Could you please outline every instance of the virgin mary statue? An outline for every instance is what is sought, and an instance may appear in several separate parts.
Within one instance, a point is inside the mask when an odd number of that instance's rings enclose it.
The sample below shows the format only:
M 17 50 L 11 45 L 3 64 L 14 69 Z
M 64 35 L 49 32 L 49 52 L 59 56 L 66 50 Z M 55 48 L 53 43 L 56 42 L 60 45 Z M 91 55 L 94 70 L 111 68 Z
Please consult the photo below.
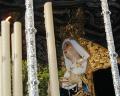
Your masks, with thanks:
M 69 38 L 67 39 L 65 39 L 63 43 L 62 47 L 64 58 L 64 62 L 66 67 L 66 71 L 63 78 L 62 88 L 63 88 L 69 91 L 72 89 L 75 89 L 73 88 L 77 87 L 76 90 L 77 88 L 76 92 L 82 89 L 82 91 L 86 92 L 84 93 L 89 93 L 88 87 L 89 86 L 85 85 L 84 81 L 81 80 L 81 78 L 84 74 L 86 71 L 88 59 L 90 55 L 89 54 L 85 49 L 81 46 L 80 45 L 76 40 Z M 70 92 L 69 94 L 71 94 Z M 83 86 L 84 85 L 86 86 Z

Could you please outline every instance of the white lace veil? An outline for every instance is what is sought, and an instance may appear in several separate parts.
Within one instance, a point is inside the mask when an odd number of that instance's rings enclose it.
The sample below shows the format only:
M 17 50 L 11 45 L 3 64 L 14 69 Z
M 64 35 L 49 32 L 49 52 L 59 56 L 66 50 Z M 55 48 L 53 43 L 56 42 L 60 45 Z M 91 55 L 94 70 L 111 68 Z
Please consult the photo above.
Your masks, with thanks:
M 88 53 L 82 46 L 81 47 L 79 43 L 76 43 L 78 42 L 73 39 L 65 39 L 62 45 L 62 49 L 64 49 L 65 44 L 69 42 L 71 45 L 72 43 L 72 45 L 79 54 L 81 56 L 83 56 L 81 57 L 85 60 L 84 61 L 81 65 L 83 66 L 81 67 L 76 67 L 74 63 L 73 65 L 72 63 L 65 55 L 63 50 L 63 52 L 65 65 L 67 70 L 65 74 L 64 73 L 64 77 L 66 77 L 66 78 L 70 76 L 70 74 L 68 70 L 69 70 L 75 74 L 81 74 L 85 73 L 87 65 L 87 60 L 90 55 Z

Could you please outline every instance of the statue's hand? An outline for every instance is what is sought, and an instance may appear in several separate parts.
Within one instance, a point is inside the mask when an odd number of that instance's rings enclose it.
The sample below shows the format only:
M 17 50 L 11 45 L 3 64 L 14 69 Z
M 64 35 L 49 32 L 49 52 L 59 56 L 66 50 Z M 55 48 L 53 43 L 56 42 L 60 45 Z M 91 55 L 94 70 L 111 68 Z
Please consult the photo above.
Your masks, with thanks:
M 77 60 L 76 65 L 78 67 L 82 67 L 82 63 L 84 62 L 84 59 L 81 58 Z

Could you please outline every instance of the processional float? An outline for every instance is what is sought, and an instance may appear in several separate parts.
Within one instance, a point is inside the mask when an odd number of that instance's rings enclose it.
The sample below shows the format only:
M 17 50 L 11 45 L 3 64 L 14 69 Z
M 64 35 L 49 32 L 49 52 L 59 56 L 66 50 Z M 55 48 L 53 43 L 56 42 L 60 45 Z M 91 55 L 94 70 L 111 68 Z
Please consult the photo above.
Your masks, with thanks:
M 27 54 L 28 66 L 28 78 L 29 82 L 28 80 L 29 90 L 29 96 L 38 96 L 38 89 L 37 72 L 37 65 L 36 58 L 35 39 L 35 30 L 34 25 L 33 8 L 33 1 L 31 0 L 26 0 L 26 19 L 25 17 L 26 25 L 26 36 L 27 46 L 27 50 L 28 56 Z M 111 24 L 110 19 L 110 15 L 109 17 L 110 12 L 108 8 L 108 4 L 107 0 L 101 0 L 102 11 L 104 18 L 105 27 L 106 35 L 108 46 L 109 53 L 110 57 L 112 73 L 114 85 L 115 92 L 116 96 L 120 96 L 120 93 L 119 72 L 117 64 L 117 55 L 115 51 L 114 42 L 112 32 Z M 46 27 L 46 32 L 47 30 L 48 32 L 51 26 L 53 32 L 53 28 L 54 27 L 49 25 L 52 23 L 47 23 L 48 17 L 46 16 L 50 14 L 46 14 L 45 19 L 46 19 L 45 22 L 46 20 L 46 25 L 47 26 L 48 26 L 48 30 Z M 51 69 L 53 69 L 51 68 L 55 66 L 51 66 L 49 67 L 50 73 L 52 73 Z M 51 78 L 51 86 L 55 85 L 54 84 Z M 49 18 L 51 22 L 53 22 L 53 18 Z M 48 53 L 49 51 L 49 46 L 50 48 L 49 42 L 48 44 Z M 48 42 L 52 38 L 49 38 L 47 37 Z M 51 35 L 47 32 L 47 36 Z M 48 10 L 45 8 L 48 12 L 52 10 L 49 10 Z M 50 78 L 51 76 L 52 75 L 54 74 L 50 74 Z M 50 56 L 48 56 L 50 60 Z M 57 75 L 55 75 L 56 77 L 57 79 Z M 47 54 L 49 55 L 52 53 Z M 48 4 L 44 5 L 47 6 L 47 5 Z M 59 86 L 57 85 L 56 85 L 57 87 Z M 49 8 L 51 9 L 51 7 Z M 51 24 L 53 25 L 53 23 Z M 54 59 L 56 59 L 55 57 Z M 55 62 L 56 64 L 56 61 Z
M 25 22 L 26 39 L 27 49 L 27 58 L 28 76 L 28 90 L 29 96 L 39 96 L 38 87 L 39 81 L 38 83 L 37 72 L 37 66 L 36 53 L 35 40 L 35 36 L 36 30 L 34 26 L 34 19 L 33 4 L 33 0 L 27 0 L 25 1 L 26 5 Z M 53 24 L 52 9 L 52 4 L 51 2 L 47 2 L 44 7 L 45 17 L 45 22 L 47 37 L 48 55 L 49 62 L 50 82 L 51 89 L 53 89 L 51 93 L 52 93 L 52 96 L 58 96 L 60 95 L 59 90 L 59 85 L 57 71 L 57 65 L 56 56 L 55 47 L 54 30 Z M 110 57 L 111 64 L 111 68 L 113 80 L 114 87 L 116 96 L 120 96 L 120 83 L 119 72 L 117 64 L 117 55 L 115 51 L 114 40 L 113 38 L 111 25 L 110 18 L 110 12 L 108 8 L 108 4 L 107 0 L 100 0 L 101 2 L 102 9 L 102 13 L 104 18 L 105 27 L 107 43 L 108 43 L 108 49 Z M 51 52 L 51 46 L 53 50 Z M 50 45 L 53 44 L 52 46 Z M 2 57 L 1 55 L 0 57 Z M 55 89 L 56 87 L 56 91 Z M 52 53 L 53 52 L 55 53 Z

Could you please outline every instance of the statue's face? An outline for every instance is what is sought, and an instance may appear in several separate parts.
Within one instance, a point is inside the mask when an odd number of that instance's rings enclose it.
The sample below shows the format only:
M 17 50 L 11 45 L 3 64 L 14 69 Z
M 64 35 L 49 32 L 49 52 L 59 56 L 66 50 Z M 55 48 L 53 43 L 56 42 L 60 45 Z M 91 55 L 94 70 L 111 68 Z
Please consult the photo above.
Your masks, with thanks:
M 72 45 L 70 43 L 66 43 L 64 47 L 64 50 L 63 50 L 66 57 L 70 59 L 72 57 L 69 55 L 73 55 L 71 53 L 72 49 Z
M 74 60 L 75 58 L 78 59 L 80 57 L 78 53 L 75 49 L 70 43 L 66 43 L 63 50 L 66 57 L 71 60 Z M 73 61 L 73 62 L 74 62 L 75 61 Z

